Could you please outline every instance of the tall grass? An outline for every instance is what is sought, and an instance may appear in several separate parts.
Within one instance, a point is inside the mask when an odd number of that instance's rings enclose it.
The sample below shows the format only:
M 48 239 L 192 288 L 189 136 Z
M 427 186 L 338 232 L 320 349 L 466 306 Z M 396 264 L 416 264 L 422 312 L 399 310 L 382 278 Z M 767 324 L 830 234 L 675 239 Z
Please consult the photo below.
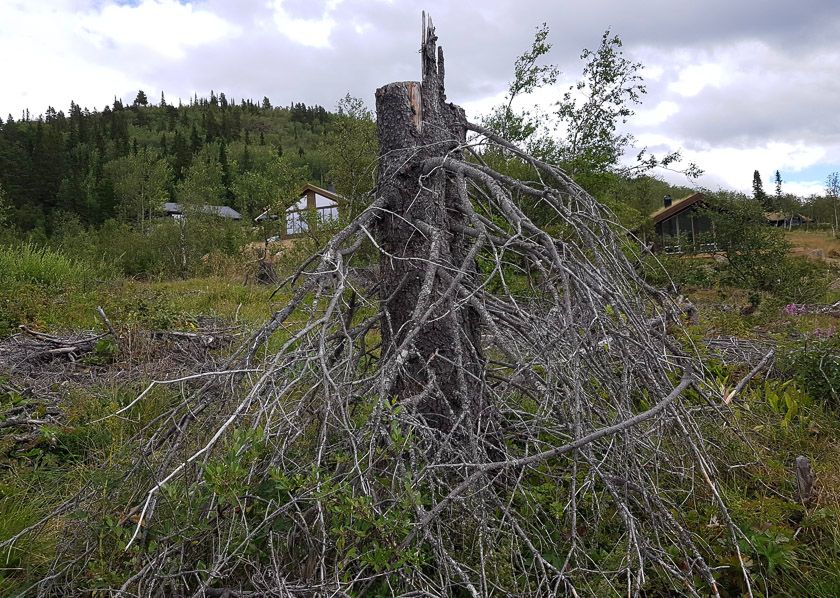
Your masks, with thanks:
M 0 246 L 0 287 L 6 290 L 28 284 L 37 285 L 51 289 L 59 289 L 73 286 L 86 287 L 93 283 L 96 279 L 104 277 L 106 273 L 102 268 L 96 268 L 85 262 L 74 259 L 62 253 L 30 243 L 13 246 Z

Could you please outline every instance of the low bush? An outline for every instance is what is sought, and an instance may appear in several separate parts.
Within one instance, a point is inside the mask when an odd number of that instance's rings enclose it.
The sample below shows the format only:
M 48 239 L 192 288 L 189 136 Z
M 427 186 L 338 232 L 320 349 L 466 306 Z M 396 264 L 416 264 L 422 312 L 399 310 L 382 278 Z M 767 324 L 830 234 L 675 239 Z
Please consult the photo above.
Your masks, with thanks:
M 243 224 L 220 219 L 210 215 L 194 214 L 184 221 L 161 219 L 152 223 L 144 232 L 126 224 L 112 220 L 106 221 L 99 229 L 87 229 L 83 227 L 66 225 L 55 238 L 56 245 L 66 251 L 77 251 L 92 263 L 104 262 L 124 276 L 135 277 L 186 277 L 198 274 L 217 273 L 213 266 L 224 262 L 224 269 L 230 271 L 230 259 L 239 256 L 242 247 L 249 238 L 249 231 Z
M 652 267 L 647 270 L 653 274 L 647 277 L 650 282 L 663 286 L 667 283 L 664 276 L 661 272 L 663 268 L 668 273 L 671 281 L 679 287 L 686 286 L 709 288 L 715 286 L 719 281 L 719 275 L 711 261 L 697 258 L 689 258 L 664 255 L 657 256 L 661 267 Z
M 105 266 L 97 267 L 84 260 L 72 258 L 63 252 L 29 243 L 0 246 L 0 338 L 9 334 L 21 324 L 39 324 L 43 315 L 50 311 L 50 306 L 64 301 L 69 294 L 82 295 L 96 287 L 100 281 L 111 278 L 113 272 Z
M 828 338 L 811 338 L 791 346 L 780 356 L 779 367 L 783 376 L 795 380 L 799 386 L 818 402 L 836 409 L 840 407 L 840 337 L 836 334 Z
M 89 285 L 98 278 L 103 278 L 109 274 L 106 270 L 94 267 L 84 261 L 72 258 L 64 253 L 29 243 L 0 247 L 0 287 L 8 289 L 9 287 L 29 284 L 38 285 L 51 289 L 57 289 L 73 285 L 83 287 Z

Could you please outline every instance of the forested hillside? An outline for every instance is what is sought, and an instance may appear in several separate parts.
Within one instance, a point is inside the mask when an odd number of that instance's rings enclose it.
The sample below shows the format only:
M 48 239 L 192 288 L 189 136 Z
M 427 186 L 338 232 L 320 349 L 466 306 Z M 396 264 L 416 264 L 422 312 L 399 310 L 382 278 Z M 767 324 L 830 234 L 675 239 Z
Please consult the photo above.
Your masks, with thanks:
M 249 217 L 264 208 L 271 198 L 266 187 L 278 182 L 279 171 L 325 184 L 328 169 L 323 140 L 338 116 L 322 107 L 297 103 L 287 107 L 273 107 L 267 97 L 260 101 L 228 99 L 224 93 L 211 93 L 209 99 L 194 97 L 188 105 L 168 103 L 163 95 L 155 104 L 141 90 L 129 106 L 119 100 L 99 111 L 91 111 L 72 102 L 67 114 L 50 106 L 42 116 L 30 117 L 28 111 L 17 121 L 10 115 L 0 122 L 0 184 L 10 205 L 10 222 L 21 232 L 41 230 L 50 235 L 68 215 L 75 215 L 83 225 L 98 225 L 112 218 L 142 221 L 153 213 L 156 205 L 166 200 L 230 205 Z

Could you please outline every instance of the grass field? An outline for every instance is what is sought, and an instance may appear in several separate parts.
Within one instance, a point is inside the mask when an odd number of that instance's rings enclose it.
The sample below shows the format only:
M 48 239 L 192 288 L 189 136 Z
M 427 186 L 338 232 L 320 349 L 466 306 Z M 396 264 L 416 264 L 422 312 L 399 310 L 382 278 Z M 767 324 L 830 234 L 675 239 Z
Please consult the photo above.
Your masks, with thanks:
M 818 231 L 796 230 L 792 230 L 785 233 L 785 237 L 793 246 L 792 253 L 800 255 L 809 255 L 823 259 L 828 263 L 836 266 L 840 265 L 840 238 L 835 237 L 830 230 Z

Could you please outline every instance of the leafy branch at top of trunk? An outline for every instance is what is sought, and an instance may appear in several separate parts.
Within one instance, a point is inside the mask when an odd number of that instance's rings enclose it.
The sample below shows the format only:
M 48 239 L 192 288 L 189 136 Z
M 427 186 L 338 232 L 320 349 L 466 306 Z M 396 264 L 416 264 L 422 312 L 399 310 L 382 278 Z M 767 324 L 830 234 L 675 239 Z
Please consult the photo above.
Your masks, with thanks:
M 360 213 L 369 202 L 369 195 L 375 184 L 378 147 L 375 122 L 372 113 L 360 98 L 355 98 L 347 94 L 337 105 L 338 116 L 328 126 L 326 136 L 321 147 L 331 166 L 327 176 L 335 186 L 336 192 L 345 197 L 347 216 L 351 219 Z
M 626 58 L 623 53 L 621 39 L 608 30 L 603 33 L 600 45 L 596 50 L 584 49 L 580 56 L 584 66 L 581 79 L 565 93 L 557 105 L 556 113 L 566 130 L 565 140 L 559 146 L 559 156 L 563 163 L 569 166 L 572 176 L 581 170 L 596 171 L 616 167 L 625 150 L 632 141 L 632 135 L 617 132 L 619 125 L 624 124 L 634 113 L 633 106 L 640 104 L 642 96 L 647 93 L 641 73 L 643 66 Z

